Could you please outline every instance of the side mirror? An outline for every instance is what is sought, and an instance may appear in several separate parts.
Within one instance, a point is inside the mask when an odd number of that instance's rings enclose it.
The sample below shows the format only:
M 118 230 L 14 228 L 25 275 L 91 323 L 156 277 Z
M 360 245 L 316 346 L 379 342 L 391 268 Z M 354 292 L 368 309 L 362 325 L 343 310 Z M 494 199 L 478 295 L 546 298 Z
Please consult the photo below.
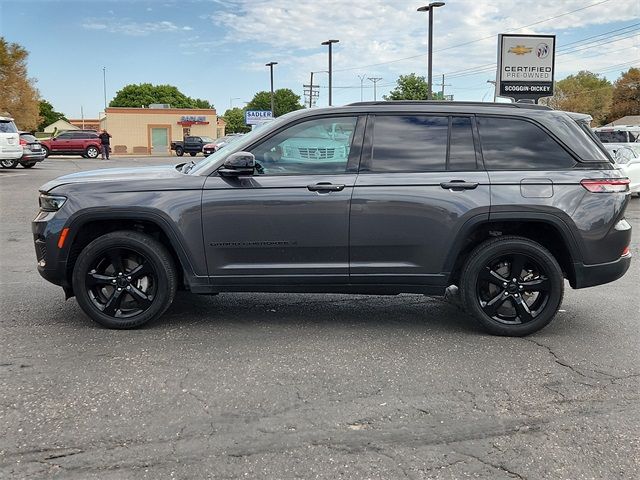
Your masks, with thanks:
M 240 151 L 242 152 L 236 152 L 228 156 L 222 166 L 218 171 L 221 176 L 232 177 L 232 176 L 253 175 L 255 171 L 255 156 L 248 152 Z

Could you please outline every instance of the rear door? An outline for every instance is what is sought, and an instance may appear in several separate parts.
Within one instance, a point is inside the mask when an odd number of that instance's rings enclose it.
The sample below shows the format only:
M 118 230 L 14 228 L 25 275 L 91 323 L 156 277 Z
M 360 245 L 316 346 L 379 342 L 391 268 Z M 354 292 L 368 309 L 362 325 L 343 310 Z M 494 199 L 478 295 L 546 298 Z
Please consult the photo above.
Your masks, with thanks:
M 432 285 L 439 286 L 443 285 L 452 267 L 454 252 L 463 238 L 464 230 L 476 222 L 489 219 L 490 191 L 488 175 L 481 167 L 473 116 L 469 115 L 456 116 L 413 114 L 381 115 L 369 116 L 360 172 L 355 185 L 352 201 L 350 229 L 350 277 L 352 283 Z
M 66 152 L 71 150 L 72 142 L 72 132 L 64 132 L 59 135 L 53 139 L 50 143 L 51 147 L 51 152 Z

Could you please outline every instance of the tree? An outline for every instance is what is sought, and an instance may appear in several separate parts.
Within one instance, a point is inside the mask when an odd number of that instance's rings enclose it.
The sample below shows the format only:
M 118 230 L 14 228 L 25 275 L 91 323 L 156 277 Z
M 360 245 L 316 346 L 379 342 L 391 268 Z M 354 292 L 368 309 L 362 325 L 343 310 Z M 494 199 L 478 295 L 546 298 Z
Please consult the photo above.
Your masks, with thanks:
M 614 84 L 612 95 L 612 104 L 608 119 L 611 122 L 627 115 L 636 115 L 640 114 L 640 68 L 630 68 L 627 72 L 623 73 Z
M 428 84 L 424 76 L 418 76 L 414 73 L 407 75 L 401 75 L 396 82 L 397 84 L 396 88 L 382 98 L 387 101 L 394 100 L 428 100 Z M 441 92 L 433 92 L 432 98 L 438 100 L 445 100 Z
M 142 83 L 140 84 L 131 84 L 124 87 L 120 90 L 109 104 L 112 107 L 145 107 L 151 104 L 157 103 L 162 104 L 169 104 L 173 108 L 213 108 L 212 104 L 205 100 L 191 98 L 179 91 L 177 87 L 170 85 L 153 85 L 150 83 Z
M 45 100 L 40 100 L 39 104 L 39 108 L 40 122 L 37 127 L 37 131 L 43 131 L 46 126 L 50 125 L 58 120 L 62 119 L 67 120 L 63 113 L 55 111 L 52 104 Z
M 245 121 L 245 113 L 244 109 L 238 107 L 227 109 L 223 116 L 223 118 L 226 123 L 225 132 L 228 133 L 245 133 L 250 131 L 250 127 L 246 126 Z
M 277 117 L 296 110 L 304 108 L 304 106 L 300 104 L 300 96 L 296 95 L 291 89 L 284 88 L 286 89 L 278 89 L 274 91 L 274 115 Z M 271 99 L 270 92 L 260 90 L 246 106 L 246 110 L 271 110 Z
M 0 113 L 5 112 L 14 119 L 19 129 L 34 131 L 39 122 L 39 94 L 35 86 L 35 81 L 27 76 L 27 65 L 28 51 L 18 44 L 7 42 L 4 37 L 0 37 L 0 83 L 2 90 L 0 94 Z
M 605 123 L 611 109 L 613 86 L 606 78 L 600 78 L 598 75 L 588 71 L 581 71 L 574 75 L 571 75 L 555 83 L 554 96 L 547 99 L 542 100 L 543 103 L 555 109 L 590 114 L 593 118 L 594 124 L 601 125 Z

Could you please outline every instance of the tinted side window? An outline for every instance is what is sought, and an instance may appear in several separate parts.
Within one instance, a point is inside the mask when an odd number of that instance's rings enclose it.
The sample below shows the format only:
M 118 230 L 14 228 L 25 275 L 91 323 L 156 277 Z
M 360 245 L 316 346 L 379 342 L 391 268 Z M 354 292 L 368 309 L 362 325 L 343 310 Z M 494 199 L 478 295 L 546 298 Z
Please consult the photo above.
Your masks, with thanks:
M 446 169 L 446 162 L 448 127 L 448 117 L 422 116 L 376 116 L 374 121 L 371 166 L 370 171 L 375 172 L 404 172 L 441 171 Z
M 451 122 L 450 144 L 449 155 L 449 161 L 448 166 L 450 170 L 476 170 L 476 155 L 474 143 L 471 118 L 467 117 L 452 117 Z
M 73 138 L 71 133 L 63 133 L 59 135 L 56 138 L 63 140 L 68 140 L 72 138 Z
M 489 170 L 557 169 L 570 168 L 575 164 L 574 159 L 558 143 L 539 127 L 532 123 L 524 120 L 509 118 L 478 117 L 478 124 L 485 166 Z

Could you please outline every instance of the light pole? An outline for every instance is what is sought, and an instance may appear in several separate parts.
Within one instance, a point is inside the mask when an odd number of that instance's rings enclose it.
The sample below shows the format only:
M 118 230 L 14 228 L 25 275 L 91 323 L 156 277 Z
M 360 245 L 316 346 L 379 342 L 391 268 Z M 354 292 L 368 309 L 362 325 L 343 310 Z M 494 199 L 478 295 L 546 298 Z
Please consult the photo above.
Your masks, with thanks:
M 433 2 L 428 5 L 418 8 L 417 11 L 422 12 L 426 11 L 429 12 L 428 44 L 428 86 L 427 99 L 432 100 L 432 54 L 433 32 L 433 9 L 435 8 L 444 6 L 446 4 L 443 2 Z
M 329 106 L 332 106 L 332 44 L 340 42 L 338 41 L 340 40 L 332 39 L 321 43 L 321 45 L 328 45 L 328 73 L 329 77 L 328 90 L 328 102 Z
M 382 77 L 371 77 L 367 79 L 371 81 L 372 81 L 374 85 L 374 101 L 377 101 L 377 85 L 378 81 L 382 80 Z
M 104 111 L 105 125 L 105 129 L 108 128 L 107 121 L 107 117 L 106 113 L 107 105 L 106 84 L 106 67 L 103 66 L 103 83 L 104 103 Z
M 364 82 L 364 81 L 367 77 L 366 74 L 362 74 L 364 75 L 358 75 L 358 77 L 360 80 L 360 89 L 361 97 L 360 101 L 362 102 L 363 100 Z
M 240 97 L 232 97 L 231 99 L 230 97 L 229 108 L 230 109 L 234 108 L 233 107 L 233 102 L 234 100 L 238 100 L 242 98 Z
M 494 80 L 487 80 L 487 83 L 492 84 L 494 88 L 494 92 L 493 101 L 496 102 L 497 92 L 496 90 L 497 86 L 497 82 Z
M 264 65 L 270 67 L 270 86 L 271 98 L 270 96 L 271 104 L 271 110 L 273 117 L 275 117 L 274 104 L 274 91 L 273 70 L 273 66 L 278 64 L 278 62 L 270 62 Z

